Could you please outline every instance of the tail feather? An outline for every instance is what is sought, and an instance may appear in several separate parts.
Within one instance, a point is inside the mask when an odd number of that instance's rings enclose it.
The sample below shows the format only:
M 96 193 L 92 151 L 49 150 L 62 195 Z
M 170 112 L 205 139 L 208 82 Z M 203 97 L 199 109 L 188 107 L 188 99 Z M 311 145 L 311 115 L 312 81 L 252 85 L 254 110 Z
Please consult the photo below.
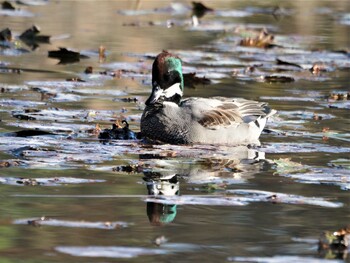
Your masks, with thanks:
M 267 122 L 268 118 L 272 116 L 277 113 L 277 111 L 273 109 L 271 109 L 267 107 L 264 107 L 266 115 L 264 116 L 260 116 L 253 122 L 251 122 L 252 126 L 253 124 L 260 130 L 260 134 L 263 131 Z
M 277 111 L 273 109 L 269 109 L 271 110 L 267 113 L 266 118 L 268 118 L 272 116 L 277 113 Z

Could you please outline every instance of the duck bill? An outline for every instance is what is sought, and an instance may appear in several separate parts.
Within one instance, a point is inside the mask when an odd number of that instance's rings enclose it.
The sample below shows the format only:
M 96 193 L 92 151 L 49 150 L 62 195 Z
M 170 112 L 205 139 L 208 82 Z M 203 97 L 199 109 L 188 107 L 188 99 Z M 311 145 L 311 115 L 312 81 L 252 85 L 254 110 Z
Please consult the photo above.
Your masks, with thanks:
M 163 90 L 159 87 L 161 86 L 155 86 L 152 90 L 152 92 L 150 96 L 145 103 L 148 106 L 153 104 L 157 102 L 159 98 L 163 95 Z

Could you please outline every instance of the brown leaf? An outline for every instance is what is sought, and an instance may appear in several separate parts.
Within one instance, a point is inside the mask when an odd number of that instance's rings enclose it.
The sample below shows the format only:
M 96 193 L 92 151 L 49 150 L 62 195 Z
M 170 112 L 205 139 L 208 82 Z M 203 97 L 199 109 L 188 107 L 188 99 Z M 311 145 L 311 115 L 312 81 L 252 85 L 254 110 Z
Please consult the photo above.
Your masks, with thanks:
M 252 47 L 265 48 L 271 48 L 276 46 L 277 45 L 273 44 L 274 37 L 273 35 L 268 33 L 266 29 L 262 29 L 259 34 L 255 37 L 247 37 L 241 40 L 239 44 L 239 45 L 244 46 Z

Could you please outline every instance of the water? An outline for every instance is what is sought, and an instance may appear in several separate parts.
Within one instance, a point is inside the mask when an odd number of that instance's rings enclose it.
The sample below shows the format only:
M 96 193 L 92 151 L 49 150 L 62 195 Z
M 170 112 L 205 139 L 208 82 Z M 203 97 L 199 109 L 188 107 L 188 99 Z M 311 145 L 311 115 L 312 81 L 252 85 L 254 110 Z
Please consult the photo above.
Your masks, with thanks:
M 0 168 L 0 189 L 2 200 L 0 207 L 0 248 L 2 262 L 200 262 L 251 261 L 276 262 L 326 260 L 335 256 L 327 251 L 318 252 L 317 241 L 323 230 L 335 231 L 349 223 L 349 196 L 350 182 L 349 163 L 350 141 L 348 116 L 350 107 L 348 99 L 337 100 L 331 93 L 344 94 L 349 92 L 349 53 L 339 52 L 349 47 L 349 8 L 346 1 L 284 1 L 275 13 L 276 2 L 234 1 L 207 1 L 207 5 L 217 10 L 204 16 L 199 26 L 192 27 L 187 1 L 171 7 L 169 1 L 42 1 L 42 5 L 17 6 L 21 10 L 0 15 L 1 30 L 9 26 L 15 37 L 34 24 L 40 26 L 42 35 L 51 35 L 51 44 L 41 44 L 34 51 L 18 39 L 14 48 L 0 50 L 0 60 L 4 65 L 0 75 L 0 160 L 10 166 Z M 250 149 L 243 147 L 144 145 L 138 141 L 118 141 L 108 144 L 101 144 L 92 131 L 97 123 L 103 128 L 109 128 L 115 119 L 126 119 L 133 131 L 138 131 L 143 105 L 150 91 L 150 71 L 153 57 L 164 48 L 179 55 L 184 62 L 184 72 L 195 72 L 212 80 L 210 85 L 197 84 L 195 89 L 186 88 L 185 96 L 214 96 L 237 97 L 265 101 L 280 113 L 269 122 L 269 132 L 262 135 L 260 148 Z M 238 46 L 239 39 L 265 27 L 275 38 L 274 42 L 282 47 L 267 49 Z M 74 49 L 91 57 L 72 64 L 58 64 L 58 60 L 47 57 L 47 52 L 59 47 Z M 56 134 L 24 137 L 15 137 L 9 132 L 34 129 Z M 269 83 L 262 78 L 273 75 L 292 77 L 294 81 Z M 83 74 L 86 66 L 92 66 L 95 73 L 106 70 L 117 77 Z M 98 49 L 102 44 L 106 49 L 106 61 L 99 63 Z M 316 63 L 326 70 L 314 74 L 307 70 Z M 276 58 L 301 66 L 276 65 Z M 23 69 L 21 74 L 7 72 L 6 67 Z M 68 82 L 64 79 L 80 77 L 87 82 Z M 349 262 L 349 257 L 344 253 L 337 257 Z M 30 51 L 22 54 L 21 47 Z M 166 195 L 151 196 L 160 192 Z

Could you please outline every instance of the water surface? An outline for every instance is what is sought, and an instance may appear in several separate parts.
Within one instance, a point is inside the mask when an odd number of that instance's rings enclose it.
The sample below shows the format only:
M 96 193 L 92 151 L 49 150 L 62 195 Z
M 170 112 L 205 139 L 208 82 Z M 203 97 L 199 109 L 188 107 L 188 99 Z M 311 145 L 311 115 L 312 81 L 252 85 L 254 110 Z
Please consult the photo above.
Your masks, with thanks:
M 0 48 L 0 161 L 9 165 L 0 168 L 0 189 L 2 200 L 0 207 L 0 249 L 3 262 L 210 262 L 243 261 L 285 262 L 289 260 L 337 259 L 349 261 L 347 254 L 336 255 L 317 249 L 317 240 L 324 230 L 334 231 L 350 222 L 349 205 L 350 176 L 349 167 L 350 138 L 349 131 L 349 100 L 336 98 L 330 94 L 345 94 L 349 92 L 349 7 L 347 1 L 263 1 L 206 1 L 215 11 L 205 15 L 198 26 L 192 26 L 190 2 L 147 1 L 29 1 L 29 5 L 17 5 L 18 11 L 0 13 L 1 30 L 8 26 L 16 39 L 13 48 Z M 177 53 L 183 60 L 185 73 L 196 72 L 198 77 L 208 77 L 213 83 L 185 89 L 185 96 L 213 96 L 240 97 L 268 102 L 278 113 L 270 122 L 261 139 L 262 146 L 253 150 L 242 147 L 218 147 L 210 145 L 184 146 L 157 145 L 151 147 L 136 140 L 102 144 L 93 133 L 96 124 L 108 129 L 115 120 L 127 119 L 133 131 L 138 131 L 141 113 L 151 85 L 151 64 L 155 55 L 164 49 Z M 238 46 L 239 40 L 264 28 L 275 37 L 274 42 L 278 47 L 270 49 Z M 51 35 L 50 44 L 41 44 L 34 50 L 16 37 L 34 24 L 40 26 L 42 35 Z M 48 56 L 48 52 L 61 47 L 73 49 L 91 57 L 75 63 L 61 64 Z M 13 132 L 30 129 L 49 132 L 54 135 L 15 137 Z M 265 81 L 268 76 L 291 77 L 292 81 Z M 102 44 L 106 49 L 106 61 L 99 61 L 98 49 Z M 301 66 L 277 65 L 276 58 Z M 97 74 L 87 75 L 82 72 L 91 65 Z M 309 69 L 316 64 L 324 69 L 314 74 Z M 21 68 L 20 74 L 9 72 L 8 68 Z M 72 78 L 81 78 L 87 82 L 66 82 Z M 97 73 L 108 70 L 107 76 Z

